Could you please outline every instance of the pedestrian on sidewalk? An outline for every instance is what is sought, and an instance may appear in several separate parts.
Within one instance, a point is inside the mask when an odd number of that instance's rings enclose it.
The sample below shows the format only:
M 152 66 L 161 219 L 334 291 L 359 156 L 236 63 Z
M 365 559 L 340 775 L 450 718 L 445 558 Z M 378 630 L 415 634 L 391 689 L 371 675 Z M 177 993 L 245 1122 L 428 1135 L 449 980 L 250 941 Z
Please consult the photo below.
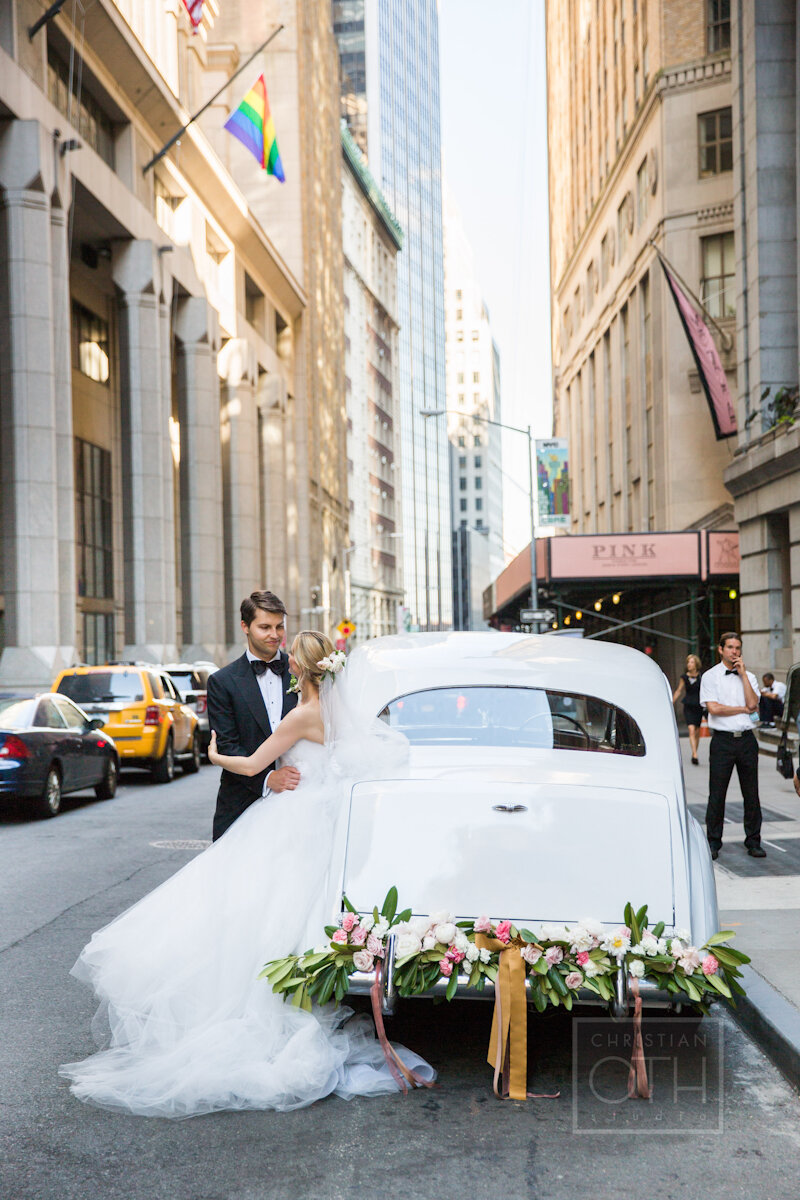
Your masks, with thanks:
M 762 724 L 773 728 L 777 720 L 782 717 L 786 687 L 784 683 L 777 681 L 772 673 L 765 673 L 762 677 L 762 686 L 760 690 L 759 709 L 759 714 Z
M 694 653 L 687 656 L 685 673 L 681 675 L 678 686 L 673 694 L 673 704 L 682 699 L 683 703 L 684 719 L 687 724 L 691 751 L 691 761 L 693 765 L 699 765 L 698 753 L 700 729 L 703 713 L 703 709 L 700 703 L 700 686 L 702 671 L 700 659 Z
M 726 632 L 720 635 L 718 649 L 721 661 L 702 675 L 699 701 L 708 711 L 708 723 L 712 733 L 710 751 L 709 795 L 706 816 L 707 836 L 712 858 L 716 860 L 722 846 L 726 793 L 735 765 L 744 801 L 744 821 L 745 845 L 750 855 L 759 858 L 767 857 L 761 845 L 761 813 L 758 784 L 758 746 L 750 714 L 757 714 L 759 701 L 758 684 L 754 674 L 746 670 L 742 655 L 742 640 L 737 632 Z

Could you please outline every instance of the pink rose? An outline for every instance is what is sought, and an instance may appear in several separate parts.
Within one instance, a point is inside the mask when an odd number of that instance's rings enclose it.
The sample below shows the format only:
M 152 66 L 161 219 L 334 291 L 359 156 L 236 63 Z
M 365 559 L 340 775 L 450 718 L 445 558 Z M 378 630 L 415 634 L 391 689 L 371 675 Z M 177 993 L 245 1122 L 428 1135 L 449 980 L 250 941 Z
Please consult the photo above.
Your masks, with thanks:
M 565 979 L 566 986 L 571 989 L 576 989 L 581 985 L 583 977 L 580 972 L 576 971 L 568 973 Z
M 439 963 L 440 973 L 444 976 L 449 977 L 452 973 L 453 967 L 453 963 L 445 957 Z
M 492 928 L 490 919 L 486 916 L 480 916 L 475 922 L 473 928 L 474 932 L 490 933 Z
M 580 951 L 576 956 L 576 961 L 579 966 L 585 966 L 589 961 L 590 957 L 589 952 L 585 951 Z
M 367 951 L 374 956 L 383 955 L 383 948 L 381 940 L 373 934 L 371 933 L 367 935 L 366 946 Z
M 347 944 L 348 939 L 347 934 L 343 929 L 339 929 L 333 934 L 332 939 L 333 942 L 339 944 Z
M 702 963 L 702 970 L 704 975 L 708 976 L 716 974 L 720 964 L 713 954 L 707 954 Z
M 454 947 L 450 947 L 446 953 L 446 958 L 455 964 L 457 964 L 464 960 L 465 956 L 464 952 L 459 950 Z
M 359 924 L 353 928 L 351 935 L 351 942 L 355 945 L 362 945 L 365 943 L 367 936 L 367 931 Z
M 353 962 L 356 969 L 362 972 L 369 972 L 373 967 L 373 956 L 365 950 L 360 950 L 355 953 L 353 957 Z
M 511 921 L 505 921 L 501 921 L 497 926 L 495 932 L 495 937 L 506 944 L 510 942 Z
M 542 957 L 542 950 L 531 944 L 526 944 L 521 951 L 521 955 L 525 961 L 531 965 L 533 965 Z
M 343 917 L 341 921 L 341 928 L 348 932 L 352 931 L 356 923 L 356 915 L 348 911 Z
M 548 967 L 551 967 L 562 961 L 563 957 L 563 950 L 558 946 L 552 946 L 545 952 L 545 957 Z

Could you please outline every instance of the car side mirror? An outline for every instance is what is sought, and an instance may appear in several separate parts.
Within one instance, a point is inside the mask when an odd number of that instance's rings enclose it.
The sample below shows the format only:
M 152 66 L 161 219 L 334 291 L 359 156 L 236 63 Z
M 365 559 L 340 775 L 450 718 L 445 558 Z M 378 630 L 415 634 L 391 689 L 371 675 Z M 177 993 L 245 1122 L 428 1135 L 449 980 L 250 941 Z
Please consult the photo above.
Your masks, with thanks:
M 198 698 L 196 694 L 192 693 L 187 693 L 184 698 L 183 703 L 190 705 L 196 703 Z
M 87 726 L 88 730 L 98 730 L 103 728 L 104 724 L 103 718 L 96 717 L 89 720 Z

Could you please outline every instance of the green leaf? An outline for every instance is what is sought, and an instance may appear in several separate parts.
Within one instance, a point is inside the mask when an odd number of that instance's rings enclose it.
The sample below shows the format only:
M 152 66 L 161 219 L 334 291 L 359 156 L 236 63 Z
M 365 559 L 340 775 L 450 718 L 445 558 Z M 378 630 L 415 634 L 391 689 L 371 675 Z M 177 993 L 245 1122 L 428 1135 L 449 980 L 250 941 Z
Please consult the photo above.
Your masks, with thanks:
M 295 970 L 296 964 L 296 959 L 292 958 L 287 960 L 274 971 L 270 973 L 267 977 L 274 991 L 276 985 L 288 977 Z
M 404 923 L 410 920 L 412 913 L 412 908 L 407 908 L 400 913 L 396 915 L 395 919 L 395 923 Z
M 568 994 L 568 990 L 563 980 L 561 975 L 555 967 L 551 967 L 547 972 L 547 977 L 555 991 L 563 998 Z
M 705 944 L 705 947 L 711 947 L 725 942 L 735 936 L 735 932 L 730 930 L 723 930 L 712 935 Z
M 643 905 L 636 914 L 636 922 L 639 928 L 643 932 L 647 927 L 648 922 L 647 919 L 647 913 L 648 907 L 647 905 Z
M 539 1013 L 541 1013 L 545 1010 L 547 1003 L 546 999 L 539 988 L 531 988 L 530 997 Z
M 342 902 L 346 910 L 356 915 L 357 911 L 350 901 L 346 895 L 342 895 Z
M 448 1001 L 452 1000 L 456 993 L 458 985 L 458 974 L 455 968 L 448 981 L 447 987 L 445 992 L 445 996 Z
M 663 934 L 665 927 L 665 923 L 661 920 L 654 928 L 652 931 L 653 936 L 656 938 L 660 938 Z
M 563 1001 L 563 1006 L 568 1010 L 566 1011 L 571 1011 L 573 1004 L 573 995 L 570 991 L 566 996 Z
M 396 887 L 392 886 L 388 891 L 381 910 L 381 914 L 391 923 L 394 918 L 397 909 L 398 895 Z
M 713 988 L 728 999 L 732 998 L 731 990 L 725 981 L 719 978 L 719 976 L 713 975 L 704 977 L 706 986 Z
M 526 929 L 520 930 L 520 935 L 523 941 L 529 944 L 536 942 L 536 938 L 534 934 L 530 931 Z

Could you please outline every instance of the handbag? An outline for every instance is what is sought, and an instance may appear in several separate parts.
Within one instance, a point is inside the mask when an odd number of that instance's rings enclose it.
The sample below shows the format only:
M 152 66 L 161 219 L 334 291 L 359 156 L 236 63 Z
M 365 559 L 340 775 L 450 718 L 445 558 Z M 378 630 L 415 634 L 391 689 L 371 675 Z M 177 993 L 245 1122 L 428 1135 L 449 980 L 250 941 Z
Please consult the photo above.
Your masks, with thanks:
M 788 729 L 785 729 L 778 747 L 776 755 L 776 769 L 784 779 L 792 779 L 794 775 L 794 769 L 792 756 L 787 743 Z

